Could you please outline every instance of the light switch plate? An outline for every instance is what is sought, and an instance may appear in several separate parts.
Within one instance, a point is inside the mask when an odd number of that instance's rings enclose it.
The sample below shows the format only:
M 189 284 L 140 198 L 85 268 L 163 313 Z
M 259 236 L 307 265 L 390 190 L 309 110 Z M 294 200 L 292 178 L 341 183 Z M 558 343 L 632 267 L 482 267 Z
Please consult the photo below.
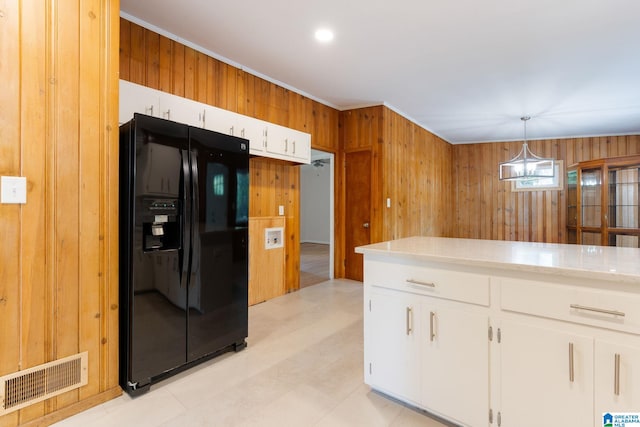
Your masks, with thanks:
M 5 204 L 26 204 L 27 182 L 26 177 L 1 176 L 0 179 L 0 203 Z
M 283 205 L 279 205 L 278 210 L 280 216 L 283 216 L 284 214 L 284 207 Z

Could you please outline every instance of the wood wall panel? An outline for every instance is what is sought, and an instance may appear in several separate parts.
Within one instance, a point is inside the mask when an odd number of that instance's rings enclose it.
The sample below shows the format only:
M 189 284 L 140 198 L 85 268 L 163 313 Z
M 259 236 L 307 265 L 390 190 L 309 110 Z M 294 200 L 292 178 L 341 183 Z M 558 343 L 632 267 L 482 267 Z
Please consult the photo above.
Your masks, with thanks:
M 514 157 L 522 147 L 522 141 L 458 145 L 453 146 L 453 188 L 456 225 L 453 229 L 452 237 L 559 243 L 566 243 L 566 181 L 564 191 L 511 192 L 511 183 L 498 181 L 498 163 Z M 640 154 L 640 136 L 636 135 L 528 141 L 529 147 L 535 154 L 547 157 L 553 157 L 564 162 L 564 175 L 567 167 L 577 162 L 597 158 L 636 154 Z
M 20 91 L 21 71 L 19 66 L 20 60 L 20 28 L 21 20 L 19 1 L 0 1 L 0 9 L 4 12 L 0 21 L 0 78 L 4 86 L 0 93 L 0 104 L 2 108 L 0 112 L 0 175 L 17 176 L 21 174 L 21 145 L 14 142 L 20 140 L 21 132 L 21 95 Z M 16 325 L 21 325 L 20 293 L 23 286 L 20 260 L 17 255 L 22 253 L 20 233 L 21 207 L 17 205 L 0 205 L 0 258 L 2 265 L 0 272 L 0 338 L 2 342 L 0 349 L 0 375 L 17 371 L 21 366 L 20 354 L 22 337 Z M 19 413 L 13 413 L 0 418 L 0 426 L 13 426 L 19 423 Z
M 27 177 L 27 203 L 23 205 L 0 205 L 0 257 L 2 264 L 0 271 L 0 376 L 86 350 L 89 354 L 89 385 L 1 417 L 0 426 L 13 426 L 31 423 L 45 425 L 122 393 L 118 387 L 117 274 L 117 190 L 117 150 L 119 2 L 103 0 L 57 2 L 37 0 L 0 1 L 0 75 L 5 86 L 0 93 L 0 174 Z
M 452 219 L 452 150 L 451 145 L 386 107 L 383 108 L 384 140 L 381 165 L 379 187 L 382 191 L 373 191 L 373 196 L 382 219 L 377 241 L 381 241 L 418 235 L 429 236 L 450 236 L 454 226 Z M 386 207 L 386 198 L 391 198 L 391 208 Z
M 285 284 L 285 248 L 277 248 L 265 249 L 264 239 L 265 229 L 276 227 L 286 227 L 285 217 L 277 216 L 272 217 L 253 217 L 249 219 L 249 234 L 256 236 L 264 236 L 260 239 L 250 239 L 249 246 L 249 253 L 254 254 L 249 261 L 249 278 L 248 301 L 249 305 L 254 305 L 284 294 L 286 293 Z
M 343 218 L 350 216 L 349 207 L 345 206 L 346 192 L 371 191 L 370 236 L 372 243 L 416 235 L 435 236 L 450 236 L 456 223 L 453 217 L 452 152 L 451 145 L 384 106 L 376 106 L 341 112 L 339 128 L 341 145 L 346 153 L 362 151 L 371 151 L 370 188 L 345 188 L 345 184 L 341 181 L 342 191 L 336 199 L 340 201 L 339 215 Z M 354 249 L 346 245 L 341 248 L 340 257 L 336 257 L 336 265 L 348 259 L 346 252 Z M 387 209 L 387 198 L 391 199 L 391 206 Z
M 312 147 L 334 153 L 338 152 L 338 111 L 224 63 L 121 18 L 120 70 L 123 79 L 228 110 L 289 127 L 312 134 Z M 262 158 L 251 158 L 250 200 L 250 216 L 278 216 L 278 205 L 284 205 L 287 225 L 286 272 L 286 287 L 288 291 L 299 288 L 299 242 L 300 238 L 299 175 L 299 166 L 278 160 Z M 336 234 L 337 241 L 342 236 Z

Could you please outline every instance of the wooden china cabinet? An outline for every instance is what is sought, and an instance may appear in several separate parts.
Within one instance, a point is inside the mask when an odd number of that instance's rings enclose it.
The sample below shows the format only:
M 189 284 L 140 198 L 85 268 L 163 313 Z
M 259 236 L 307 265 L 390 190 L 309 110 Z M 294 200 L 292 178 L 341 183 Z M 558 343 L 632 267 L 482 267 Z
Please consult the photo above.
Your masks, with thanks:
M 581 162 L 568 168 L 567 175 L 568 203 L 567 219 L 568 243 L 609 246 L 640 247 L 640 217 L 639 204 L 640 182 L 640 155 L 606 158 Z

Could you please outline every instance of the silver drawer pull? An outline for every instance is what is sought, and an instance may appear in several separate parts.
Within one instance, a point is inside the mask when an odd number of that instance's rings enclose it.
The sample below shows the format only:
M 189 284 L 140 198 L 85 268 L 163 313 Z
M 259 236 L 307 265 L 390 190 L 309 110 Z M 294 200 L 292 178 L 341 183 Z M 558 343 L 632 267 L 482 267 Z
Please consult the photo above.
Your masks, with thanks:
M 407 336 L 411 334 L 412 332 L 412 307 L 406 307 L 406 334 Z
M 603 309 L 592 307 L 584 306 L 576 304 L 570 304 L 570 308 L 578 310 L 581 310 L 594 312 L 611 315 L 623 317 L 625 316 L 625 313 L 620 311 Z
M 434 283 L 430 282 L 426 282 L 420 281 L 413 279 L 406 279 L 406 282 L 412 284 L 420 285 L 435 288 L 436 286 Z

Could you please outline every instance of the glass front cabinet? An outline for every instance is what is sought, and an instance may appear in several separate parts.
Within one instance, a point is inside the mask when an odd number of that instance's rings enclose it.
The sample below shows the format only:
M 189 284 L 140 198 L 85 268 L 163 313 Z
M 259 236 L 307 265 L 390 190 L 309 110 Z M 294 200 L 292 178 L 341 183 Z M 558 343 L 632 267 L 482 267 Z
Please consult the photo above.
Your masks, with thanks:
M 640 247 L 639 199 L 640 185 L 639 175 L 640 165 L 640 155 L 592 160 L 581 162 L 568 168 L 567 175 L 567 229 L 568 243 L 609 246 Z

